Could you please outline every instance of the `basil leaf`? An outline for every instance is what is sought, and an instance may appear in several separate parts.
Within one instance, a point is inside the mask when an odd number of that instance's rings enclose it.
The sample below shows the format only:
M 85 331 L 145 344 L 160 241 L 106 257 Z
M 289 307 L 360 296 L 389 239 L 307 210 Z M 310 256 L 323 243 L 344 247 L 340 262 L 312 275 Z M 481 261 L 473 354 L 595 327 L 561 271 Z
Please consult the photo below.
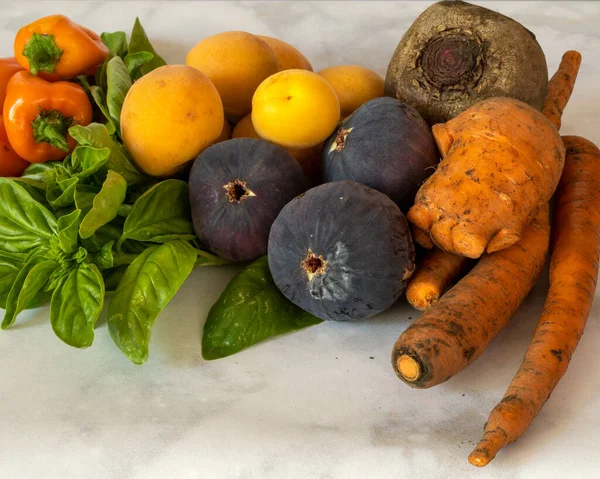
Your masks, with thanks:
M 106 243 L 101 249 L 95 256 L 93 261 L 98 267 L 102 271 L 107 270 L 113 268 L 114 264 L 114 258 L 113 249 L 114 241 L 110 241 Z
M 139 51 L 141 52 L 131 53 L 124 57 L 124 62 L 125 66 L 130 77 L 134 81 L 138 79 L 142 76 L 141 67 L 151 61 L 155 57 L 152 53 L 144 51 Z
M 132 362 L 142 365 L 147 359 L 152 327 L 156 318 L 173 297 L 193 269 L 197 255 L 193 247 L 182 241 L 174 241 L 166 244 L 148 248 L 133 261 L 127 270 L 109 304 L 108 311 L 109 332 L 115 343 Z
M 62 162 L 58 161 L 51 161 L 53 162 L 37 163 L 32 164 L 26 168 L 24 172 L 21 176 L 21 179 L 25 178 L 41 182 L 44 182 L 47 173 L 56 169 L 57 168 L 62 168 Z
M 151 44 L 138 18 L 136 18 L 134 26 L 131 35 L 128 52 L 130 54 L 140 52 L 149 52 L 153 54 L 152 60 L 142 66 L 141 69 L 142 74 L 144 75 L 157 68 L 166 64 L 165 60 L 159 55 L 157 53 Z
M 107 83 L 106 100 L 109 114 L 116 128 L 116 132 L 120 137 L 120 119 L 121 111 L 125 97 L 132 85 L 132 81 L 129 75 L 126 67 L 123 61 L 120 57 L 114 57 L 108 62 L 107 69 Z
M 79 179 L 83 179 L 93 175 L 101 169 L 108 162 L 111 153 L 109 148 L 95 148 L 88 146 L 77 146 L 72 153 L 71 160 L 73 166 L 77 171 L 76 175 Z
M 210 311 L 204 329 L 202 344 L 202 356 L 207 360 L 222 358 L 238 352 L 267 338 L 314 325 L 323 321 L 306 312 L 286 299 L 272 280 L 266 255 L 248 266 L 231 281 Z
M 74 198 L 77 184 L 80 180 L 76 177 L 69 178 L 66 178 L 49 185 L 46 194 L 46 198 L 48 202 L 54 209 L 63 208 L 74 204 L 75 200 Z
M 101 33 L 100 37 L 105 46 L 108 48 L 111 55 L 114 56 L 124 57 L 127 54 L 128 46 L 126 35 L 126 33 L 121 31 L 115 32 L 105 32 Z
M 83 348 L 90 346 L 94 339 L 94 328 L 103 307 L 105 291 L 101 273 L 95 265 L 82 263 L 71 271 L 55 290 L 52 296 L 50 307 L 50 320 L 55 334 L 64 342 L 74 347 Z
M 108 223 L 116 217 L 120 206 L 124 201 L 126 194 L 127 184 L 124 178 L 116 172 L 109 170 L 105 181 L 100 192 L 96 196 L 93 201 L 93 206 L 83 219 L 80 225 L 79 233 L 82 238 L 88 238 L 93 235 L 96 230 L 102 226 Z
M 94 101 L 100 110 L 103 115 L 106 119 L 106 123 L 105 125 L 107 129 L 109 134 L 113 135 L 116 131 L 116 127 L 110 115 L 107 104 L 106 95 L 103 89 L 99 86 L 90 86 L 90 92 Z M 104 82 L 106 82 L 106 68 L 107 63 L 103 64 L 104 72 Z
M 11 178 L 15 181 L 26 190 L 33 199 L 38 202 L 44 204 L 42 205 L 47 206 L 46 194 L 46 188 L 44 184 L 40 181 L 28 178 L 19 177 L 21 178 Z
M 2 329 L 6 329 L 12 325 L 19 313 L 23 311 L 42 289 L 52 274 L 56 269 L 58 264 L 51 260 L 45 260 L 40 256 L 36 256 L 22 267 L 15 279 L 7 298 L 5 314 L 1 325 Z
M 19 272 L 25 263 L 26 255 L 18 253 L 10 253 L 0 250 L 0 308 L 5 309 L 8 295 Z
M 26 253 L 41 245 L 48 244 L 49 240 L 56 234 L 57 230 L 56 220 L 50 211 L 31 197 L 23 187 L 16 182 L 5 178 L 0 178 L 0 250 L 15 253 Z
M 74 254 L 78 249 L 78 236 L 79 218 L 82 210 L 76 209 L 70 214 L 60 217 L 57 222 L 58 232 L 58 239 L 59 245 L 62 251 L 68 254 Z
M 133 163 L 123 145 L 118 143 L 112 139 L 106 126 L 99 123 L 92 123 L 87 126 L 76 125 L 69 128 L 69 133 L 80 145 L 91 146 L 97 148 L 109 148 L 111 155 L 105 167 L 113 170 L 123 176 L 129 186 L 146 179 L 145 175 L 141 173 Z
M 192 223 L 190 217 L 189 186 L 185 181 L 170 179 L 161 182 L 146 191 L 134 204 L 124 223 L 120 244 L 126 239 L 132 239 L 140 241 L 163 243 L 175 239 L 191 240 L 195 238 Z

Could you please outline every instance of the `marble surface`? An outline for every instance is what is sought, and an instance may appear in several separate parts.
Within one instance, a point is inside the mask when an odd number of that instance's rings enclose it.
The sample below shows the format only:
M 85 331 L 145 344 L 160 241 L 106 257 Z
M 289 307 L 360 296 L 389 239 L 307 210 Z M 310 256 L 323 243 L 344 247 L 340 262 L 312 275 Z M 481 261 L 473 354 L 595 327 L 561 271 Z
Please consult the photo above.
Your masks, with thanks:
M 588 327 L 568 372 L 526 435 L 516 445 L 508 446 L 486 470 L 475 470 L 466 459 L 492 407 L 497 403 L 519 365 L 543 302 L 548 281 L 542 280 L 510 324 L 475 364 L 443 385 L 427 391 L 412 390 L 394 377 L 389 358 L 394 340 L 418 314 L 403 304 L 372 320 L 358 324 L 324 324 L 266 342 L 234 356 L 214 362 L 204 362 L 199 351 L 205 314 L 238 268 L 197 269 L 155 325 L 149 362 L 140 368 L 129 363 L 110 341 L 105 320 L 99 322 L 94 347 L 81 351 L 69 348 L 53 336 L 46 307 L 24 314 L 10 331 L 0 332 L 0 478 L 323 478 L 483 477 L 504 478 L 595 477 L 600 463 L 600 370 L 597 366 L 600 337 L 600 301 L 594 306 Z M 63 13 L 97 31 L 129 30 L 138 15 L 158 51 L 171 63 L 183 62 L 186 51 L 202 38 L 220 31 L 238 29 L 279 37 L 299 47 L 318 69 L 335 64 L 358 63 L 383 73 L 400 36 L 428 2 L 160 2 L 112 1 L 98 2 L 1 0 L 0 5 L 0 56 L 11 56 L 13 35 L 21 25 L 50 13 Z M 591 2 L 485 2 L 485 5 L 518 19 L 535 33 L 546 53 L 551 72 L 566 49 L 580 49 L 584 58 L 576 90 L 564 118 L 563 133 L 582 135 L 600 143 L 600 3 Z

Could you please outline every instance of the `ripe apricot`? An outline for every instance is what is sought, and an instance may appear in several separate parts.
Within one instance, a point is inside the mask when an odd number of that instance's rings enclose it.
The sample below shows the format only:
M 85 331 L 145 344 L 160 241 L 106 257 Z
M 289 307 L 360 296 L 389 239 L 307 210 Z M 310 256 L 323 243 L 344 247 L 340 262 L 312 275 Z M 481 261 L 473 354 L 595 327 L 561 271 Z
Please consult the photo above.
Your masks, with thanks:
M 299 51 L 291 45 L 276 38 L 265 36 L 260 36 L 258 37 L 266 42 L 273 51 L 277 59 L 279 68 L 278 71 L 282 71 L 292 69 L 301 69 L 313 71 L 312 66 L 306 57 Z
M 332 133 L 340 119 L 340 108 L 338 98 L 333 89 L 326 80 L 313 72 L 297 69 L 280 72 L 268 78 L 257 88 L 252 101 L 252 122 L 256 130 L 261 137 L 284 147 L 296 149 L 306 148 L 317 145 L 323 141 Z
M 121 131 L 124 144 L 141 170 L 152 176 L 171 176 L 218 138 L 223 128 L 224 116 L 222 103 L 216 88 L 206 75 L 193 68 L 183 65 L 167 65 L 152 71 L 135 82 L 126 96 L 121 113 Z
M 256 131 L 252 122 L 252 115 L 248 114 L 239 121 L 234 128 L 232 134 L 232 138 L 256 138 L 261 139 L 260 135 Z
M 278 68 L 276 56 L 268 44 L 258 37 L 249 33 L 238 31 L 231 31 L 214 35 L 201 41 L 188 52 L 186 59 L 186 64 L 200 70 L 210 78 L 215 85 L 222 99 L 226 115 L 233 119 L 238 119 L 251 111 L 252 97 L 256 89 L 264 79 L 277 72 Z
M 320 143 L 308 148 L 299 149 L 285 148 L 296 160 L 302 168 L 306 176 L 315 181 L 319 173 L 321 150 L 324 143 Z M 248 113 L 235 127 L 232 134 L 232 138 L 261 138 L 254 128 L 252 121 L 252 115 Z
M 348 116 L 363 104 L 372 99 L 384 96 L 384 81 L 382 77 L 373 71 L 358 65 L 342 65 L 331 67 L 321 70 L 318 74 L 324 78 L 333 88 L 339 98 L 342 119 Z

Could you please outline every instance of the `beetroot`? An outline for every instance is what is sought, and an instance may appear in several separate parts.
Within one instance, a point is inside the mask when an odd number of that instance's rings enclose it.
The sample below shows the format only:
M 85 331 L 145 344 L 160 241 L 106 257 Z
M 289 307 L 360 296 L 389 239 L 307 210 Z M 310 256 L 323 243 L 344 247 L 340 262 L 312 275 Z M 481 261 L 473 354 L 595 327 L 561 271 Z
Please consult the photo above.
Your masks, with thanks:
M 537 109 L 541 109 L 547 92 L 548 74 L 545 56 L 534 35 L 516 21 L 489 9 L 460 1 L 444 1 L 432 5 L 419 16 L 402 38 L 390 62 L 385 81 L 385 93 L 408 103 L 416 108 L 429 124 L 446 122 L 467 108 L 485 98 L 501 96 L 510 97 L 524 101 Z

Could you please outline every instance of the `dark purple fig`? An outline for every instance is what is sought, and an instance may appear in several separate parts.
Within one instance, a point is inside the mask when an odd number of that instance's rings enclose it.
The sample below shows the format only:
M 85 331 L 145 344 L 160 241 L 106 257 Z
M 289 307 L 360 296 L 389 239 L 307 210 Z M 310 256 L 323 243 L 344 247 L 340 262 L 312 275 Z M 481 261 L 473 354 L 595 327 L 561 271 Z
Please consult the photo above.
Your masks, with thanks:
M 439 160 L 439 154 L 429 126 L 420 116 L 415 109 L 393 98 L 377 98 L 364 104 L 342 122 L 326 142 L 322 151 L 322 165 L 324 182 L 350 180 L 362 183 L 387 195 L 405 212 L 412 206 L 416 193 L 423 182 L 433 171 Z
M 239 138 L 222 142 L 209 147 L 196 158 L 190 173 L 190 198 L 192 218 L 196 235 L 208 248 L 223 258 L 233 261 L 251 261 L 266 253 L 271 225 L 283 207 L 294 197 L 306 190 L 307 181 L 298 162 L 283 148 L 263 140 L 247 138 Z
M 391 307 L 403 292 L 414 267 L 414 248 L 405 217 L 396 204 L 385 195 L 356 182 L 342 181 L 320 185 L 296 198 L 284 207 L 271 228 L 268 252 L 269 267 L 276 285 L 289 300 L 310 313 L 324 320 L 357 320 L 367 318 Z

